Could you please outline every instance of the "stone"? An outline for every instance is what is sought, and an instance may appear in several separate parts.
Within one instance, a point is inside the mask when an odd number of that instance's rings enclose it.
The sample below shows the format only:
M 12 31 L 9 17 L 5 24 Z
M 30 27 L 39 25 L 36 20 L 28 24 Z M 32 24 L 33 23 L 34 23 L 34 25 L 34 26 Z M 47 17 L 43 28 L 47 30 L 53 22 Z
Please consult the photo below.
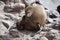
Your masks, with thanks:
M 39 40 L 49 40 L 45 37 L 41 37 L 41 39 Z

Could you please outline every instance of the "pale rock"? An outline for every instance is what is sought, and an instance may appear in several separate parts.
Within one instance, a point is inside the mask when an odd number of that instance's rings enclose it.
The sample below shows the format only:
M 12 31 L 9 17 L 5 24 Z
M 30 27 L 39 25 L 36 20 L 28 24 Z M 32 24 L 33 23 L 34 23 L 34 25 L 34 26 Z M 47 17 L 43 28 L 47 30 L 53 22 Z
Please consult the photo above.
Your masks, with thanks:
M 12 40 L 22 40 L 22 38 L 15 38 Z
M 41 35 L 37 34 L 33 37 L 36 39 L 40 38 Z
M 50 23 L 45 25 L 48 27 L 52 27 L 54 24 Z M 51 29 L 52 29 L 53 28 L 51 28 Z
M 9 33 L 11 35 L 14 37 L 19 37 L 19 31 L 16 29 L 11 29 Z
M 16 3 L 21 2 L 21 0 L 11 0 L 11 1 Z
M 46 24 L 49 26 L 45 27 L 44 26 L 42 30 L 44 31 L 48 31 L 52 29 L 52 28 L 47 27 L 50 26 L 50 25 Z M 53 25 L 51 25 L 51 26 L 52 26 Z
M 9 33 L 9 31 L 15 22 L 11 20 L 2 20 L 2 22 L 6 23 L 5 26 L 7 24 L 9 26 L 6 32 L 7 33 Z
M 47 16 L 50 15 L 50 10 L 45 10 L 45 11 L 47 14 Z
M 28 36 L 30 35 L 25 35 L 23 39 L 24 40 L 28 40 L 26 39 L 31 40 L 32 40 L 32 37 Z
M 21 3 L 15 3 L 14 6 L 18 6 L 21 7 L 19 6 L 25 7 L 25 4 Z
M 51 32 L 49 33 L 58 33 L 59 31 L 54 29 L 49 31 Z
M 12 11 L 13 10 L 11 6 L 9 5 L 5 5 L 3 11 L 8 13 Z
M 49 31 L 49 34 L 56 37 L 57 36 L 59 35 L 59 31 L 54 29 L 53 29 Z
M 55 10 L 45 10 L 47 14 L 47 16 L 51 18 L 55 18 L 59 17 L 59 13 Z
M 10 26 L 12 26 L 15 22 L 11 20 L 3 20 L 1 21 L 5 22 Z
M 8 4 L 5 5 L 11 5 L 9 6 L 13 8 L 14 4 L 15 3 L 11 2 Z
M 2 23 L 1 21 L 0 23 L 0 35 L 5 35 L 5 33 L 7 30 L 7 29 Z
M 16 21 L 19 16 L 19 14 L 18 13 L 14 14 L 15 13 L 11 14 L 13 13 L 6 13 L 4 14 L 5 16 L 10 18 L 10 20 L 12 20 Z
M 1 19 L 5 19 L 5 18 L 9 19 L 9 17 L 7 17 L 2 13 L 0 13 L 0 21 Z
M 49 40 L 47 38 L 43 36 L 43 37 L 40 38 L 40 40 Z
M 13 10 L 15 12 L 21 13 L 23 10 L 26 11 L 24 10 L 25 8 L 25 4 L 21 3 L 15 3 L 13 7 L 14 7 Z M 19 9 L 18 10 L 18 8 L 19 8 Z
M 25 14 L 25 10 L 22 10 L 19 16 L 23 17 Z
M 58 11 L 54 10 L 53 9 L 53 14 L 55 14 L 58 18 L 59 16 L 59 15 Z
M 36 1 L 34 0 L 25 0 L 25 3 L 28 5 L 32 4 L 32 3 Z
M 0 1 L 0 11 L 3 11 L 4 6 L 5 6 L 4 2 Z
M 59 13 L 55 10 L 51 10 L 51 14 L 55 16 L 57 19 L 59 17 Z
M 56 37 L 55 38 L 60 40 L 60 33 L 59 33 L 55 35 Z
M 51 23 L 53 23 L 53 19 L 52 19 L 48 17 L 47 20 Z
M 56 10 L 58 5 L 60 5 L 60 0 L 55 1 L 57 0 L 46 0 L 42 1 L 44 0 L 39 0 L 40 3 L 49 10 Z
M 21 12 L 24 8 L 25 10 L 25 4 L 21 3 L 14 3 L 16 4 L 6 5 L 4 7 L 4 12 L 10 13 L 15 12 L 16 13 L 17 12 Z M 19 8 L 19 9 L 18 10 L 18 8 Z

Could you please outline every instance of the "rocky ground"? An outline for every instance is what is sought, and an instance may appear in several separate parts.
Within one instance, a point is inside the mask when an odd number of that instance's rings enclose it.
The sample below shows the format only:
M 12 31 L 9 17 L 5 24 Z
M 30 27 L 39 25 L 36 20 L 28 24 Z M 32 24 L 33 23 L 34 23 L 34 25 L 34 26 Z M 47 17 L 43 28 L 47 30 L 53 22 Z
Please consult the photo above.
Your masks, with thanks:
M 47 16 L 48 16 L 47 19 L 46 24 L 42 31 L 40 33 L 39 31 L 37 32 L 32 31 L 24 30 L 21 31 L 17 30 L 16 26 L 16 22 L 21 20 L 17 20 L 20 18 L 21 18 L 22 21 L 22 18 L 25 14 L 24 15 L 25 11 L 25 4 L 21 3 L 18 3 L 18 2 L 15 4 L 11 3 L 10 5 L 3 3 L 5 2 L 0 1 L 0 40 L 60 40 L 60 14 L 55 10 L 46 10 Z M 28 3 L 29 2 L 25 0 L 25 2 L 29 5 L 35 1 L 36 0 L 31 1 Z M 17 11 L 14 9 L 18 9 L 15 7 L 19 7 L 22 8 L 17 10 Z M 21 17 L 19 17 L 20 15 Z M 12 11 L 13 11 L 13 12 L 12 13 Z

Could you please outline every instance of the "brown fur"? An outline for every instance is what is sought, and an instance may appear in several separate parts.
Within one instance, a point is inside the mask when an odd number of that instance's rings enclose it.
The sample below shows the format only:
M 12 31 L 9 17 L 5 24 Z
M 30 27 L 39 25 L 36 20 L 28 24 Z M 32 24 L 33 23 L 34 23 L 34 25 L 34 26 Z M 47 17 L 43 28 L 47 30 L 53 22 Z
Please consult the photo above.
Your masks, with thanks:
M 35 6 L 28 6 L 26 9 L 26 13 L 28 13 L 27 16 L 31 18 L 37 23 L 39 23 L 39 25 L 44 26 L 45 24 L 45 23 L 47 16 L 43 6 L 39 5 Z
M 21 25 L 19 26 L 18 25 L 18 29 L 21 29 L 19 28 L 23 26 L 21 26 L 22 24 L 24 27 L 25 28 L 29 30 L 34 30 L 38 31 L 40 29 L 38 25 L 38 24 L 42 26 L 46 25 L 45 24 L 46 19 L 47 17 L 43 6 L 37 5 L 39 6 L 28 6 L 25 11 L 26 11 L 27 16 L 26 14 L 24 18 L 23 16 L 23 18 L 19 25 Z
M 22 21 L 16 23 L 17 25 L 17 29 L 20 30 L 26 28 L 24 29 L 30 30 L 31 30 L 31 31 L 35 29 L 35 27 L 37 27 L 36 23 L 34 22 L 32 22 L 31 18 L 27 18 L 25 15 L 22 20 Z M 19 18 L 19 20 L 20 20 L 20 19 Z
M 25 24 L 24 25 L 27 30 L 34 30 L 35 28 L 36 27 L 37 27 L 36 23 L 34 21 L 33 22 L 31 18 L 26 18 L 25 20 Z

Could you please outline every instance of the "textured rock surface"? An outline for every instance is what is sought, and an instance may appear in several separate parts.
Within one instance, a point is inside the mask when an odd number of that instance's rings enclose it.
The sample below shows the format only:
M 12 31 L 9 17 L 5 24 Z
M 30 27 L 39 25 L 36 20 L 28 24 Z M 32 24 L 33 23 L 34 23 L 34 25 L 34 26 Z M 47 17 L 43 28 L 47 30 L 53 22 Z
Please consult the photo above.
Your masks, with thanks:
M 58 8 L 56 8 L 59 4 L 60 6 L 60 0 L 55 1 L 57 0 L 46 0 L 42 1 L 44 0 L 39 0 L 41 4 L 45 7 L 50 10 L 54 10 Z
M 17 30 L 16 26 L 16 22 L 18 22 L 22 20 L 22 18 L 25 14 L 25 4 L 22 4 L 21 2 L 21 4 L 17 2 L 17 3 L 9 5 L 8 4 L 6 11 L 5 9 L 6 12 L 3 11 L 3 10 L 6 5 L 1 1 L 0 2 L 0 40 L 60 40 L 60 14 L 55 10 L 46 10 L 47 15 L 48 17 L 47 18 L 46 25 L 40 33 L 39 31 L 37 32 L 25 30 L 20 30 L 22 31 Z M 19 13 L 17 10 L 17 12 L 12 9 L 14 8 L 15 10 L 14 6 L 15 7 L 18 6 L 19 9 L 19 7 L 23 7 L 20 11 Z M 34 0 L 30 0 L 32 1 L 28 0 L 25 0 L 28 5 L 29 5 L 34 2 L 36 1 Z M 12 7 L 10 11 L 9 7 Z M 10 12 L 11 11 L 13 10 L 14 12 Z M 34 4 L 33 6 L 35 6 Z M 54 7 L 53 9 L 55 9 Z M 37 1 L 38 1 L 39 0 L 37 0 Z M 44 7 L 45 7 L 45 6 L 44 5 Z M 51 6 L 50 5 L 50 7 L 51 7 Z M 17 9 L 17 8 L 16 7 L 16 9 Z M 48 7 L 48 9 L 49 9 L 49 8 Z M 9 10 L 9 13 L 8 12 Z

